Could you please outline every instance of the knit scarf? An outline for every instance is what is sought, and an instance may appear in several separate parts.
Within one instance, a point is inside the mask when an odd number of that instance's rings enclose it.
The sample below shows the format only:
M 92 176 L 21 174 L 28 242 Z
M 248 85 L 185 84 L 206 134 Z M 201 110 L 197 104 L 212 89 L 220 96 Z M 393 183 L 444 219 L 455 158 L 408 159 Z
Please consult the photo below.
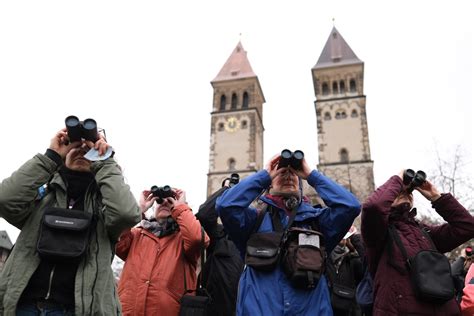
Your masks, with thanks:
M 157 219 L 159 220 L 154 219 L 150 220 L 144 219 L 139 223 L 138 227 L 141 227 L 158 237 L 163 237 L 171 234 L 180 229 L 176 221 L 170 216 L 165 219 Z

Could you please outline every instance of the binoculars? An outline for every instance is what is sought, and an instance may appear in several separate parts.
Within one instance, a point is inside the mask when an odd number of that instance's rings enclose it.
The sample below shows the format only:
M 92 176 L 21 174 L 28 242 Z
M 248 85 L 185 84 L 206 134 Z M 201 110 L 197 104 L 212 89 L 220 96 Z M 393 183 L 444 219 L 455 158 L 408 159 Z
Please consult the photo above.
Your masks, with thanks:
M 80 141 L 83 139 L 94 142 L 98 141 L 99 135 L 98 137 L 97 122 L 93 119 L 89 118 L 81 122 L 76 116 L 69 116 L 65 119 L 65 123 L 70 143 L 71 142 Z
M 406 190 L 408 192 L 406 193 L 411 193 L 414 189 L 414 188 L 422 185 L 426 180 L 426 174 L 424 171 L 418 170 L 415 174 L 415 171 L 411 169 L 407 169 L 404 171 L 403 178 L 403 183 L 408 186 Z
M 158 198 L 157 201 L 159 204 L 163 203 L 163 199 L 167 198 L 168 197 L 175 197 L 175 195 L 170 186 L 168 185 L 162 186 L 164 187 L 159 187 L 155 185 L 153 186 L 152 186 L 150 190 L 153 196 Z
M 224 179 L 222 183 L 222 187 L 224 187 L 226 180 L 229 180 L 229 187 L 233 187 L 232 186 L 239 183 L 240 179 L 240 178 L 239 174 L 235 173 L 232 173 L 230 177 Z
M 282 151 L 280 155 L 280 159 L 278 165 L 278 169 L 285 167 L 291 166 L 293 169 L 297 170 L 301 169 L 302 163 L 303 158 L 304 160 L 304 154 L 301 150 L 297 150 L 293 152 L 287 149 L 282 150 Z

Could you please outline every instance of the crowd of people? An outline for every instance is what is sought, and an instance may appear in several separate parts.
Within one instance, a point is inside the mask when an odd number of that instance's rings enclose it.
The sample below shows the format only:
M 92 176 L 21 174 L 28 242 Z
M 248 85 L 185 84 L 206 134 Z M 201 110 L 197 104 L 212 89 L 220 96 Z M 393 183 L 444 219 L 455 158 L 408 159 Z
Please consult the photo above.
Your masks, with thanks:
M 240 181 L 234 175 L 223 182 L 222 188 L 209 197 L 195 215 L 188 205 L 184 189 L 167 187 L 143 190 L 137 202 L 125 181 L 111 147 L 102 133 L 73 135 L 74 128 L 69 126 L 56 133 L 44 154 L 37 154 L 0 183 L 0 217 L 22 230 L 0 274 L 0 315 L 312 315 L 465 315 L 474 314 L 474 268 L 471 264 L 472 248 L 466 248 L 462 256 L 451 265 L 444 254 L 474 238 L 474 217 L 449 193 L 442 193 L 421 173 L 412 174 L 406 169 L 391 177 L 364 201 L 360 201 L 344 187 L 309 166 L 303 156 L 292 152 L 291 163 L 283 165 L 283 153 L 274 156 L 263 169 Z M 444 224 L 431 226 L 417 221 L 412 192 L 417 191 L 431 203 L 433 209 L 445 220 Z M 111 266 L 115 254 L 126 262 L 116 286 Z M 315 206 L 303 193 L 303 180 L 315 190 L 321 202 Z M 360 231 L 355 227 L 354 221 L 361 214 Z M 370 304 L 359 299 L 363 294 Z

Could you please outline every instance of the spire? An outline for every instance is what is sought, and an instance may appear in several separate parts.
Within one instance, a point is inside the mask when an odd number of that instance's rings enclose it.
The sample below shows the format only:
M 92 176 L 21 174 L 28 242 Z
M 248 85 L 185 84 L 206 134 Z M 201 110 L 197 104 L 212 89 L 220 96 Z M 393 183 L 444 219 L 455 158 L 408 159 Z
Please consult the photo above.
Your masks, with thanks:
M 312 69 L 325 68 L 334 66 L 363 63 L 355 54 L 334 26 L 324 47 L 317 63 Z
M 255 73 L 254 73 L 247 57 L 247 53 L 244 49 L 240 41 L 239 41 L 237 45 L 216 77 L 211 81 L 214 82 L 221 81 L 238 79 L 243 78 L 256 77 Z

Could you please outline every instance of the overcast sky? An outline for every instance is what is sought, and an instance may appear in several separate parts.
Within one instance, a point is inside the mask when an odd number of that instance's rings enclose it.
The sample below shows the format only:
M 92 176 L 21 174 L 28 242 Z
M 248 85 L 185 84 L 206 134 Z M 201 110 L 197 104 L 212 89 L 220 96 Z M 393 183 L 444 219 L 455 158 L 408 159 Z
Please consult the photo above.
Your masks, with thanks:
M 403 168 L 430 170 L 435 165 L 434 147 L 448 157 L 456 145 L 461 145 L 471 166 L 468 172 L 473 173 L 473 62 L 474 20 L 467 1 L 254 1 L 191 1 L 0 1 L 0 135 L 3 147 L 0 171 L 0 180 L 7 177 L 36 153 L 45 151 L 55 133 L 64 126 L 64 118 L 69 115 L 96 119 L 100 127 L 105 128 L 109 142 L 116 151 L 116 157 L 135 196 L 151 186 L 168 184 L 185 190 L 190 204 L 195 209 L 205 200 L 208 168 L 210 124 L 213 90 L 210 84 L 240 40 L 259 79 L 266 99 L 263 116 L 265 130 L 264 157 L 265 162 L 284 148 L 303 150 L 310 164 L 318 164 L 316 124 L 311 69 L 316 63 L 335 21 L 335 26 L 356 54 L 365 64 L 364 92 L 367 97 L 367 111 L 370 144 L 377 186 Z M 19 233 L 0 218 L 0 230 L 7 230 L 13 241 Z

